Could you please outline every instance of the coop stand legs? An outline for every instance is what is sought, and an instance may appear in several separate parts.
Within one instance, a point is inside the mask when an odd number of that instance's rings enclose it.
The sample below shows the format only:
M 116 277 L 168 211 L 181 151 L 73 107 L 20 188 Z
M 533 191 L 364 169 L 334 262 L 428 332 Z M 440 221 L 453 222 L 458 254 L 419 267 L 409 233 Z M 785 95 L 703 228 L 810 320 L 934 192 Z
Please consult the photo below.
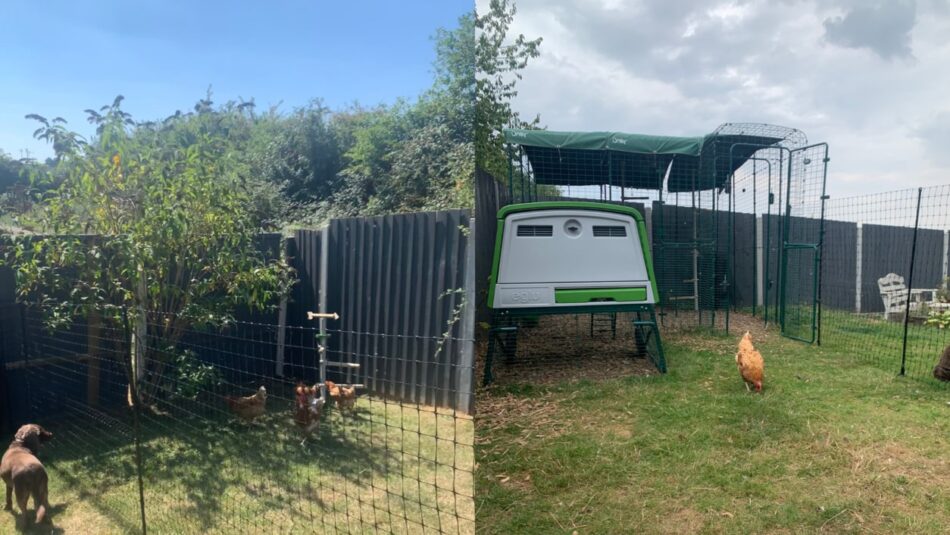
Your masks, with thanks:
M 497 347 L 499 344 L 507 362 L 514 358 L 517 343 L 518 325 L 503 325 L 489 329 L 489 336 L 485 368 L 483 382 L 483 386 L 488 386 L 494 379 L 492 371 L 494 356 Z
M 666 373 L 667 368 L 658 326 L 656 319 L 656 311 L 652 309 L 647 312 L 637 312 L 636 317 L 632 322 L 634 330 L 636 348 L 638 355 L 644 355 L 651 360 L 660 373 Z
M 610 313 L 594 313 L 590 314 L 590 337 L 594 338 L 595 333 L 605 332 L 610 331 L 612 340 L 616 338 L 617 313 L 612 312 Z

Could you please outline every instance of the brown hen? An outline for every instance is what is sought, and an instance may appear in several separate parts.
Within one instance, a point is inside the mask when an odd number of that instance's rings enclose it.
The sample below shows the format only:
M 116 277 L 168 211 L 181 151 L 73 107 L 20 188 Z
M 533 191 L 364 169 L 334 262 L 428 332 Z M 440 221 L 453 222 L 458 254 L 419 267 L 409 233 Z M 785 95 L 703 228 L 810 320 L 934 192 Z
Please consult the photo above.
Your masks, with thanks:
M 330 397 L 341 410 L 346 409 L 351 411 L 355 409 L 356 395 L 356 387 L 352 386 L 348 387 L 336 384 L 332 381 L 327 380 L 325 383 Z
M 295 389 L 295 401 L 294 420 L 297 426 L 300 427 L 304 435 L 303 444 L 306 440 L 317 428 L 322 415 L 323 408 L 325 401 L 319 394 L 319 390 L 318 385 L 308 387 L 302 383 L 298 383 Z
M 245 397 L 226 396 L 225 399 L 231 411 L 241 419 L 249 422 L 264 414 L 267 394 L 264 386 L 261 386 L 255 394 Z
M 746 385 L 747 389 L 753 388 L 757 392 L 761 392 L 763 387 L 764 373 L 764 360 L 761 354 L 753 345 L 750 332 L 746 332 L 739 343 L 736 361 L 738 369 Z

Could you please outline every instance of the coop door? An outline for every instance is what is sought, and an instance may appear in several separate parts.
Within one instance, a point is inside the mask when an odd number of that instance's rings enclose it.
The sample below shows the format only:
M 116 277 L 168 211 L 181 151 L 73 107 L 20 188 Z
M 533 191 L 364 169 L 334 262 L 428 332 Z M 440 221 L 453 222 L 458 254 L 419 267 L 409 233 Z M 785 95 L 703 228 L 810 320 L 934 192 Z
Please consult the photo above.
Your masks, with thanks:
M 794 247 L 785 249 L 784 273 L 785 272 L 783 291 L 781 297 L 780 322 L 784 336 L 809 343 L 815 342 L 818 310 L 817 311 L 818 271 L 819 267 L 817 249 L 810 247 Z
M 819 289 L 820 283 L 821 249 L 823 241 L 825 186 L 828 158 L 828 148 L 826 144 L 819 144 L 790 151 L 785 206 L 780 284 L 780 309 L 779 316 L 783 336 L 810 343 L 818 340 L 820 311 Z

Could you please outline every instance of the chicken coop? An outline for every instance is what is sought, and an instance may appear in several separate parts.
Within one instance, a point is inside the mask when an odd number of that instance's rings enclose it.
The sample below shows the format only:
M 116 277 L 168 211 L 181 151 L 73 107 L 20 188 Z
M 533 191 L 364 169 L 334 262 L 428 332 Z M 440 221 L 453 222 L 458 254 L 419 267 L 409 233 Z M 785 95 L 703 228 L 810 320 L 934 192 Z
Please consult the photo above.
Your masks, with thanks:
M 741 312 L 781 326 L 784 335 L 811 343 L 820 336 L 819 284 L 828 152 L 827 143 L 810 144 L 801 130 L 766 124 L 728 123 L 703 136 L 663 136 L 609 132 L 565 132 L 513 129 L 504 131 L 509 153 L 508 198 L 517 208 L 502 207 L 499 211 L 495 254 L 498 270 L 490 282 L 492 315 L 489 362 L 497 351 L 509 355 L 517 343 L 514 315 L 525 316 L 526 303 L 513 303 L 519 297 L 541 299 L 545 314 L 571 310 L 566 301 L 568 289 L 559 286 L 538 292 L 510 293 L 505 277 L 517 272 L 524 281 L 529 270 L 543 288 L 550 273 L 561 271 L 559 283 L 567 281 L 579 287 L 611 288 L 603 273 L 637 271 L 637 264 L 613 250 L 611 257 L 576 247 L 569 237 L 557 238 L 558 230 L 567 233 L 567 212 L 541 226 L 552 228 L 551 244 L 563 254 L 531 261 L 536 241 L 518 235 L 518 220 L 543 219 L 544 210 L 523 208 L 536 205 L 584 203 L 590 214 L 626 208 L 641 216 L 644 233 L 629 236 L 643 245 L 643 258 L 652 259 L 654 271 L 646 304 L 655 311 L 658 329 L 673 325 L 694 325 L 729 330 L 730 316 Z M 595 333 L 596 314 L 621 305 L 616 297 L 589 291 L 579 313 L 589 314 L 590 332 Z M 562 303 L 556 302 L 561 287 Z
M 666 368 L 654 307 L 657 291 L 644 220 L 638 209 L 629 206 L 572 201 L 511 204 L 498 211 L 498 229 L 489 294 L 489 305 L 497 312 L 495 325 L 490 336 L 485 381 L 490 383 L 495 350 L 499 349 L 510 358 L 516 344 L 520 318 L 548 315 L 589 313 L 591 317 L 606 316 L 615 333 L 617 312 L 631 312 L 637 352 L 648 357 L 662 373 Z

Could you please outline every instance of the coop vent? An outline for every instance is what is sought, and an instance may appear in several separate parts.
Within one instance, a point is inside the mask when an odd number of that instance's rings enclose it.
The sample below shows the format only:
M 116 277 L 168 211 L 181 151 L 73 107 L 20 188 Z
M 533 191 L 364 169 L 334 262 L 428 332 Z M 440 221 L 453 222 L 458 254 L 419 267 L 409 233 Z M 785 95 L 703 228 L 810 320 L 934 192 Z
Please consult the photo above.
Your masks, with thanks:
M 517 230 L 517 236 L 522 237 L 549 237 L 553 236 L 553 226 L 549 225 L 518 225 Z
M 626 228 L 623 226 L 593 226 L 593 235 L 596 237 L 626 237 Z

